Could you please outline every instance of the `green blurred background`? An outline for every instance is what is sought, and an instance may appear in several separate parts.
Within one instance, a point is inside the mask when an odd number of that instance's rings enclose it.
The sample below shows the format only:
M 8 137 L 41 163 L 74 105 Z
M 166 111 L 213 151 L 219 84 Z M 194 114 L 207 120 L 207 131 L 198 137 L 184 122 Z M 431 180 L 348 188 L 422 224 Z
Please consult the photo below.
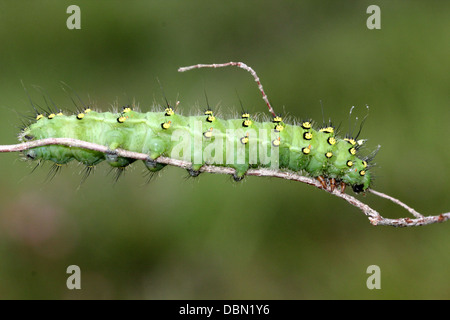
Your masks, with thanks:
M 237 93 L 250 112 L 266 112 L 265 105 L 250 74 L 236 68 L 178 73 L 176 68 L 191 64 L 242 61 L 255 68 L 275 108 L 298 118 L 322 119 L 320 99 L 323 103 L 325 115 L 347 132 L 348 110 L 355 105 L 354 116 L 363 117 L 369 104 L 370 112 L 362 133 L 370 150 L 382 145 L 376 159 L 374 188 L 399 198 L 427 216 L 449 211 L 450 33 L 450 2 L 436 1 L 63 1 L 0 1 L 0 107 L 1 113 L 0 144 L 16 144 L 22 115 L 32 111 L 21 82 L 25 84 L 34 102 L 45 105 L 41 92 L 32 86 L 41 86 L 62 109 L 74 110 L 69 94 L 62 90 L 61 80 L 73 87 L 83 100 L 93 102 L 100 110 L 109 110 L 112 104 L 126 105 L 135 99 L 144 111 L 164 101 L 156 78 L 160 79 L 169 102 L 181 101 L 180 108 L 185 115 L 205 107 L 204 90 L 211 105 L 226 114 L 240 108 Z M 50 167 L 49 163 L 31 173 L 33 165 L 19 160 L 19 154 L 0 154 L 0 299 L 109 299 L 450 299 L 450 223 L 414 228 L 373 227 L 359 210 L 339 199 L 304 184 L 274 179 L 250 177 L 236 184 L 227 176 L 205 174 L 196 179 L 187 179 L 187 172 L 178 168 L 167 168 L 147 185 L 142 163 L 137 163 L 115 184 L 105 163 L 79 188 L 81 165 L 70 164 L 50 182 L 44 182 Z M 406 217 L 408 212 L 370 194 L 359 197 L 387 217 Z M 81 290 L 66 289 L 66 268 L 74 263 L 82 269 Z M 72 3 L 81 7 L 81 30 L 66 29 L 67 7 Z M 368 30 L 366 8 L 373 3 L 381 7 L 381 30 Z M 375 264 L 381 268 L 381 290 L 366 289 L 367 266 Z

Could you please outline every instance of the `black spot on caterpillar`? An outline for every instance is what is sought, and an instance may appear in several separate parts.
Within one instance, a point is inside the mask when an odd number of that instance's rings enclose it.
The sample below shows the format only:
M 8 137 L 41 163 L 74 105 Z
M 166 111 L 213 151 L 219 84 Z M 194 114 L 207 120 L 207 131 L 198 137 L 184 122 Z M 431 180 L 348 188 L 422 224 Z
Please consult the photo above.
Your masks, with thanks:
M 185 116 L 178 114 L 168 104 L 165 110 L 157 112 L 139 112 L 126 105 L 121 112 L 99 112 L 86 108 L 77 114 L 67 115 L 62 112 L 37 113 L 35 121 L 23 129 L 18 137 L 21 142 L 49 138 L 71 138 L 106 146 L 112 151 L 118 148 L 148 154 L 150 159 L 144 163 L 150 172 L 160 171 L 165 165 L 153 161 L 161 156 L 192 162 L 189 172 L 192 176 L 197 176 L 200 168 L 206 164 L 231 167 L 236 170 L 234 177 L 236 181 L 242 180 L 249 168 L 267 167 L 305 173 L 318 179 L 324 188 L 334 189 L 339 183 L 343 192 L 347 185 L 351 186 L 355 192 L 362 192 L 371 186 L 370 162 L 375 154 L 367 157 L 358 157 L 358 151 L 365 140 L 358 140 L 359 132 L 354 138 L 349 134 L 343 138 L 337 137 L 335 128 L 331 124 L 315 127 L 313 122 L 309 120 L 298 123 L 285 123 L 280 115 L 275 114 L 256 74 L 251 68 L 242 63 L 231 62 L 223 65 L 198 65 L 178 69 L 184 71 L 204 67 L 238 66 L 253 74 L 273 119 L 256 119 L 244 111 L 239 119 L 227 119 L 216 117 L 209 107 L 201 116 Z M 79 161 L 87 167 L 87 172 L 102 161 L 106 161 L 110 166 L 122 169 L 133 163 L 134 159 L 119 157 L 112 152 L 108 153 L 57 145 L 51 145 L 26 150 L 25 155 L 28 160 L 50 160 L 58 167 L 73 160 Z

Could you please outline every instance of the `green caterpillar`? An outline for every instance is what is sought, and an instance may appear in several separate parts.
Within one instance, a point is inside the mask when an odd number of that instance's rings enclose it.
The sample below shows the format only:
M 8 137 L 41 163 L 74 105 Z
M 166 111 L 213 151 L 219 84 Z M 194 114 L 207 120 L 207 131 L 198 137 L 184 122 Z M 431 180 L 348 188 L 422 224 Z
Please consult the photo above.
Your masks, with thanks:
M 242 179 L 249 168 L 267 167 L 305 173 L 318 179 L 324 187 L 333 189 L 339 184 L 343 192 L 347 184 L 357 193 L 365 190 L 371 186 L 371 176 L 369 161 L 374 157 L 358 157 L 358 150 L 363 142 L 352 137 L 339 138 L 331 124 L 315 128 L 311 120 L 289 124 L 284 122 L 282 118 L 274 114 L 255 72 L 254 76 L 273 116 L 272 120 L 252 118 L 248 112 L 243 112 L 240 119 L 220 119 L 208 108 L 203 115 L 193 116 L 185 116 L 178 114 L 168 105 L 164 111 L 141 113 L 126 105 L 121 112 L 97 112 L 87 108 L 78 114 L 66 115 L 61 111 L 47 114 L 38 113 L 33 123 L 23 128 L 18 139 L 23 142 L 47 138 L 72 138 L 107 146 L 111 151 L 118 148 L 150 155 L 145 165 L 152 172 L 160 171 L 165 165 L 153 161 L 162 156 L 191 162 L 190 175 L 197 176 L 200 168 L 206 164 L 235 168 L 234 178 L 238 181 Z M 34 160 L 49 160 L 60 166 L 76 159 L 90 169 L 104 160 L 113 167 L 123 169 L 136 160 L 116 156 L 112 153 L 106 153 L 60 145 L 51 145 L 25 150 L 26 158 Z M 228 63 L 244 68 L 252 69 L 241 63 Z M 198 65 L 193 67 L 199 67 L 211 65 Z

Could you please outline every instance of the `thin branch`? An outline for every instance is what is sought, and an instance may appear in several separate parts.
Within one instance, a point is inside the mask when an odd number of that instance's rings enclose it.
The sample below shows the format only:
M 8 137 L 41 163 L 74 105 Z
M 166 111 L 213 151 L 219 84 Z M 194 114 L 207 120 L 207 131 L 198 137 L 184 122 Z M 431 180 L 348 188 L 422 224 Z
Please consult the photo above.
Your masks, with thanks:
M 236 66 L 247 71 L 251 73 L 255 80 L 262 95 L 263 100 L 265 101 L 270 113 L 276 118 L 276 114 L 270 103 L 261 83 L 259 78 L 254 70 L 243 62 L 227 62 L 229 63 L 215 64 L 198 64 L 185 67 L 180 67 L 177 72 L 184 72 L 189 71 L 194 69 L 205 68 L 219 68 L 231 66 Z
M 368 218 L 372 225 L 383 225 L 399 227 L 406 227 L 426 225 L 446 221 L 450 219 L 450 212 L 444 213 L 434 216 L 424 216 L 397 199 L 372 189 L 367 189 L 366 191 L 378 196 L 388 199 L 409 211 L 415 218 L 405 218 L 391 219 L 382 217 L 378 212 L 359 200 L 352 196 L 342 192 L 337 188 L 332 191 L 324 188 L 318 180 L 290 172 L 261 168 L 259 169 L 249 169 L 246 174 L 250 176 L 273 177 L 305 183 L 311 185 L 328 192 L 346 201 L 352 205 L 360 209 Z M 105 146 L 79 140 L 67 138 L 48 138 L 12 145 L 0 145 L 0 152 L 19 152 L 38 147 L 50 145 L 62 145 L 70 147 L 81 148 L 110 154 L 112 153 L 120 157 L 130 158 L 145 161 L 150 159 L 147 154 L 129 151 L 121 149 L 111 150 Z M 190 169 L 192 164 L 189 162 L 161 156 L 154 160 L 159 163 L 178 167 L 186 169 Z M 205 165 L 200 168 L 199 172 L 204 172 L 222 174 L 235 174 L 235 169 L 219 166 Z
M 423 215 L 419 213 L 415 210 L 397 199 L 385 194 L 381 192 L 376 191 L 372 189 L 371 188 L 370 192 L 380 197 L 386 198 L 387 199 L 404 208 L 408 211 L 414 216 L 419 219 L 424 217 Z

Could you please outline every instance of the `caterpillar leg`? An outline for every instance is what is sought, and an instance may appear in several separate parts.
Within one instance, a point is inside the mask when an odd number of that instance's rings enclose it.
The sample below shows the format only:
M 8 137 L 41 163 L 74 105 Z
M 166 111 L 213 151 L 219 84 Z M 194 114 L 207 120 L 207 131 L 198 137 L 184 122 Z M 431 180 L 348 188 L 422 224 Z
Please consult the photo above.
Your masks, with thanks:
M 341 181 L 340 184 L 341 193 L 344 193 L 346 188 L 346 186 L 345 182 Z
M 145 162 L 144 161 L 145 165 L 150 172 L 156 172 L 162 170 L 166 165 L 167 164 L 162 164 L 157 162 L 154 160 L 150 158 L 148 158 Z
M 136 159 L 126 158 L 117 156 L 116 152 L 111 149 L 105 153 L 105 158 L 107 163 L 111 166 L 115 168 L 125 167 L 136 161 Z M 81 161 L 85 163 L 87 162 L 85 161 Z
M 325 179 L 323 176 L 318 176 L 317 179 L 321 184 L 323 189 L 327 189 L 326 190 L 328 189 L 326 180 Z
M 202 164 L 192 164 L 192 167 L 189 169 L 187 169 L 188 172 L 191 177 L 195 177 L 199 176 L 200 172 L 200 168 L 204 165 Z
M 330 190 L 332 193 L 335 189 L 336 185 L 336 180 L 335 178 L 331 178 L 330 181 Z
M 318 176 L 317 179 L 321 184 L 322 188 L 330 192 L 333 192 L 336 188 L 336 179 L 334 178 L 329 178 L 329 179 L 322 176 Z M 345 188 L 345 183 L 344 183 L 342 188 L 342 183 L 341 186 L 341 191 L 344 192 Z
M 200 175 L 200 171 L 198 170 L 194 170 L 192 167 L 191 169 L 187 169 L 188 172 L 191 177 L 196 177 Z
M 244 179 L 245 175 L 249 168 L 249 165 L 247 164 L 243 165 L 236 165 L 233 167 L 237 170 L 236 171 L 233 175 L 233 179 L 238 182 L 238 181 L 242 181 Z

